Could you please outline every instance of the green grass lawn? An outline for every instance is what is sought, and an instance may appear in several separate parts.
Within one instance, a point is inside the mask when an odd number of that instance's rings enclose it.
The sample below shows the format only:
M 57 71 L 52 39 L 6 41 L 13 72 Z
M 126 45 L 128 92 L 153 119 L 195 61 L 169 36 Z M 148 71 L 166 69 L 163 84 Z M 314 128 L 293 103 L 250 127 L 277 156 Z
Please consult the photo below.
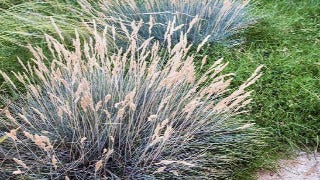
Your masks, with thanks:
M 231 50 L 226 56 L 232 65 L 232 70 L 235 70 L 239 76 L 236 78 L 241 78 L 241 75 L 251 71 L 257 64 L 265 64 L 264 75 L 255 87 L 254 102 L 250 118 L 255 119 L 258 124 L 269 129 L 273 132 L 273 136 L 277 141 L 294 146 L 305 147 L 317 147 L 320 133 L 320 68 L 319 64 L 320 60 L 320 1 L 316 0 L 307 0 L 303 1 L 293 0 L 289 0 L 267 1 L 257 1 L 265 17 L 256 25 L 246 32 L 247 42 L 244 47 Z
M 271 134 L 272 140 L 269 146 L 257 161 L 252 164 L 249 169 L 261 166 L 265 167 L 281 156 L 281 154 L 299 148 L 306 150 L 313 150 L 318 149 L 320 130 L 320 64 L 320 1 L 316 0 L 304 0 L 306 1 L 293 0 L 261 1 L 257 0 L 256 2 L 263 16 L 259 23 L 249 29 L 245 34 L 247 41 L 244 46 L 233 49 L 228 49 L 219 55 L 226 58 L 231 63 L 230 70 L 237 73 L 236 79 L 242 80 L 259 64 L 265 64 L 264 75 L 254 87 L 255 92 L 253 97 L 254 101 L 250 115 L 244 118 L 254 119 L 257 124 L 268 129 Z M 247 172 L 242 170 L 239 176 L 246 179 L 250 171 Z
M 264 75 L 252 88 L 254 91 L 251 112 L 242 118 L 252 119 L 260 126 L 265 128 L 271 133 L 268 147 L 262 151 L 260 156 L 235 175 L 239 179 L 248 179 L 248 175 L 253 175 L 252 172 L 262 167 L 266 168 L 273 167 L 274 163 L 277 159 L 290 154 L 295 150 L 300 149 L 311 151 L 318 149 L 320 130 L 320 44 L 320 1 L 316 0 L 307 0 L 303 1 L 295 0 L 279 0 L 275 1 L 263 0 L 256 0 L 255 3 L 258 9 L 258 13 L 261 17 L 255 25 L 251 27 L 242 34 L 246 39 L 245 44 L 238 47 L 233 48 L 210 47 L 204 52 L 210 56 L 213 63 L 218 58 L 223 57 L 230 62 L 229 68 L 230 72 L 234 72 L 238 75 L 234 78 L 238 83 L 243 82 L 259 64 L 264 64 Z
M 317 146 L 320 133 L 320 68 L 320 1 L 316 0 L 310 0 L 300 1 L 296 0 L 260 1 L 256 0 L 258 6 L 265 16 L 255 25 L 246 31 L 244 35 L 247 41 L 244 45 L 237 48 L 229 49 L 225 49 L 223 53 L 219 52 L 219 56 L 225 57 L 231 64 L 230 69 L 237 74 L 236 79 L 243 80 L 258 64 L 265 64 L 264 75 L 255 86 L 254 102 L 252 108 L 249 118 L 253 118 L 260 125 L 270 129 L 274 134 L 273 138 L 279 141 L 293 146 L 306 147 L 313 147 Z M 210 52 L 215 52 L 213 48 Z
M 251 88 L 254 90 L 253 101 L 251 108 L 251 112 L 242 117 L 255 121 L 257 125 L 266 128 L 270 133 L 270 139 L 268 147 L 262 150 L 260 155 L 255 161 L 248 164 L 235 175 L 237 179 L 248 179 L 248 175 L 259 168 L 264 167 L 270 167 L 274 163 L 276 159 L 296 149 L 313 150 L 318 149 L 320 130 L 320 15 L 320 0 L 255 0 L 259 15 L 261 16 L 257 23 L 241 34 L 247 41 L 238 47 L 226 48 L 218 47 L 214 46 L 206 49 L 203 53 L 208 54 L 212 63 L 218 58 L 223 57 L 230 62 L 228 71 L 237 73 L 235 85 L 245 80 L 254 70 L 260 64 L 264 64 L 264 76 Z M 16 71 L 22 68 L 17 64 L 16 55 L 26 60 L 29 55 L 26 51 L 19 48 L 13 48 L 12 51 L 0 51 L 0 68 L 8 72 L 13 70 Z

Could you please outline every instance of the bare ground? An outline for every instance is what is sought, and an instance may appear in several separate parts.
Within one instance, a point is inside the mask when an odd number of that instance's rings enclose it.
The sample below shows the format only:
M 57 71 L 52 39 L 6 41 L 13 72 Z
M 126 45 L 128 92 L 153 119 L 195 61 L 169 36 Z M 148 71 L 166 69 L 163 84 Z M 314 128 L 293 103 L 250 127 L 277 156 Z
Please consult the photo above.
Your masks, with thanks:
M 294 159 L 287 160 L 283 160 L 279 161 L 278 166 L 280 167 L 275 171 L 262 171 L 258 172 L 257 177 L 258 175 L 258 180 L 320 180 L 320 153 L 308 154 L 304 152 L 300 152 L 296 158 Z

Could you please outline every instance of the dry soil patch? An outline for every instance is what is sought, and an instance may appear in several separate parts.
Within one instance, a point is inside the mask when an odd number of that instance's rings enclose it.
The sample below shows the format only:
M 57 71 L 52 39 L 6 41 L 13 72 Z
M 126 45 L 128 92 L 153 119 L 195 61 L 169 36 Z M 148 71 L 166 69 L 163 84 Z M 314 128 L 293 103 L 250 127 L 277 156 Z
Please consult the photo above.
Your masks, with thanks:
M 302 152 L 298 154 L 298 155 L 295 159 L 285 160 L 280 160 L 278 166 L 279 164 L 279 168 L 275 171 L 264 171 L 258 172 L 258 180 L 320 180 L 320 153 L 310 154 L 304 153 L 306 152 Z

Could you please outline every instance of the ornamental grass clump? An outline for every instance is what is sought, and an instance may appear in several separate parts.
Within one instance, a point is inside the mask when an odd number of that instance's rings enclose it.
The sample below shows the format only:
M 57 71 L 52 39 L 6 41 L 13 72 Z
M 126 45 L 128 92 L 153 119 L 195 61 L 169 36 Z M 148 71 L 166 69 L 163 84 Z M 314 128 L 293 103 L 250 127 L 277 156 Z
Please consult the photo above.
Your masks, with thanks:
M 132 21 L 138 21 L 142 20 L 147 23 L 142 27 L 143 31 L 140 32 L 140 36 L 147 39 L 149 34 L 158 39 L 164 41 L 163 36 L 166 32 L 169 21 L 171 23 L 175 17 L 177 24 L 181 26 L 177 32 L 173 35 L 172 40 L 175 43 L 179 41 L 181 31 L 188 34 L 187 39 L 194 44 L 202 42 L 206 37 L 210 43 L 222 43 L 226 45 L 236 45 L 242 41 L 233 36 L 242 29 L 253 23 L 254 19 L 251 8 L 249 6 L 249 0 L 138 0 L 99 0 L 99 4 L 95 1 L 91 2 L 90 0 L 80 0 L 79 2 L 83 8 L 82 9 L 96 18 L 111 22 L 121 22 L 129 26 Z M 190 30 L 187 25 L 191 23 L 195 24 Z
M 69 39 L 75 27 L 82 36 L 88 33 L 86 26 L 83 22 L 87 22 L 93 19 L 103 28 L 106 23 L 119 27 L 123 24 L 130 28 L 132 20 L 137 22 L 143 19 L 144 25 L 139 33 L 140 38 L 145 40 L 149 38 L 151 33 L 154 38 L 164 42 L 165 40 L 163 36 L 166 32 L 168 23 L 175 20 L 180 27 L 172 37 L 172 43 L 178 43 L 180 36 L 180 32 L 188 33 L 187 40 L 195 44 L 202 42 L 206 37 L 210 43 L 222 43 L 228 45 L 235 45 L 241 42 L 240 38 L 233 36 L 241 30 L 254 22 L 254 16 L 249 4 L 249 0 L 80 0 L 76 1 L 66 0 L 62 1 L 50 0 L 43 2 L 35 0 L 23 1 L 8 0 L 4 2 L 0 2 L 0 20 L 2 24 L 0 27 L 0 46 L 2 49 L 8 49 L 12 43 L 24 46 L 28 43 L 41 43 L 41 38 L 44 33 L 57 36 L 56 32 L 58 25 L 64 35 L 62 38 Z M 190 23 L 194 24 L 192 29 L 188 28 Z M 1 54 L 6 54 L 8 50 L 4 50 Z M 53 16 L 55 21 L 51 20 Z
M 245 89 L 252 84 L 261 76 L 260 72 L 261 66 L 236 90 L 232 92 L 228 90 L 233 74 L 220 74 L 227 65 L 222 59 L 218 60 L 202 75 L 195 73 L 194 56 L 190 51 L 191 45 L 187 43 L 187 34 L 181 34 L 180 41 L 174 45 L 170 45 L 170 33 L 165 37 L 168 49 L 161 49 L 159 41 L 152 41 L 152 37 L 140 43 L 137 39 L 142 23 L 131 23 L 133 31 L 128 34 L 128 47 L 115 50 L 114 43 L 106 40 L 107 28 L 102 35 L 94 30 L 93 37 L 88 41 L 81 42 L 77 32 L 71 49 L 50 36 L 46 35 L 50 56 L 46 56 L 40 48 L 28 46 L 34 57 L 32 63 L 22 64 L 24 72 L 12 72 L 25 88 L 25 93 L 21 94 L 20 99 L 10 104 L 2 110 L 4 114 L 1 120 L 0 166 L 1 170 L 0 175 L 1 179 L 21 176 L 25 178 L 38 179 L 46 178 L 55 179 L 101 179 L 105 178 L 120 179 L 193 178 L 220 178 L 230 176 L 232 168 L 238 163 L 248 159 L 253 154 L 251 150 L 264 144 L 259 137 L 261 130 L 252 123 L 239 120 L 235 115 L 245 112 L 245 106 L 250 103 L 250 92 Z M 13 89 L 17 87 L 4 72 L 0 72 Z M 177 28 L 173 25 L 168 28 L 169 33 Z M 206 64 L 205 57 L 201 63 Z

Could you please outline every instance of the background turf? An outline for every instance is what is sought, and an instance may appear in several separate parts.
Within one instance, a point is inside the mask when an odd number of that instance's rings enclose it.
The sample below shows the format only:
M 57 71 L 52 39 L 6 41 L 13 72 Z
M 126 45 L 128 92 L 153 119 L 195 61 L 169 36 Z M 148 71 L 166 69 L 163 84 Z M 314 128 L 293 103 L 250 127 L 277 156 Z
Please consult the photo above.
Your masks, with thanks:
M 245 118 L 254 119 L 257 124 L 268 129 L 271 134 L 269 145 L 256 160 L 249 165 L 246 169 L 241 169 L 236 176 L 241 179 L 247 179 L 248 175 L 253 175 L 252 171 L 262 167 L 267 168 L 272 166 L 276 159 L 292 153 L 297 150 L 305 150 L 310 151 L 319 150 L 320 122 L 320 8 L 320 0 L 278 0 L 274 1 L 266 0 L 256 0 L 255 2 L 262 18 L 258 23 L 245 32 L 244 36 L 247 40 L 244 46 L 233 49 L 226 49 L 218 56 L 223 56 L 231 63 L 230 70 L 237 73 L 236 79 L 242 81 L 259 64 L 265 64 L 264 75 L 253 87 L 254 92 L 252 110 Z

